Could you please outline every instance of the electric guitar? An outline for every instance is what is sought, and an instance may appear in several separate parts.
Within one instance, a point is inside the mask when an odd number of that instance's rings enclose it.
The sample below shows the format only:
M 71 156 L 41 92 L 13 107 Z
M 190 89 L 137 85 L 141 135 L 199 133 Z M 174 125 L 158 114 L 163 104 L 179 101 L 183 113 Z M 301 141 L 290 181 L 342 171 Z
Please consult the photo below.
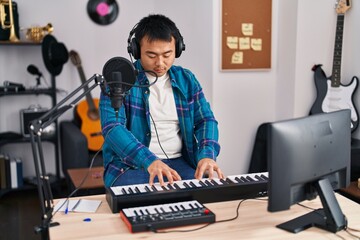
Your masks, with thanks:
M 98 108 L 99 104 L 99 99 L 93 99 L 89 91 L 86 95 L 86 100 L 80 102 L 76 107 L 76 112 L 81 120 L 81 129 L 82 133 L 86 136 L 88 144 L 88 149 L 94 151 L 98 151 L 101 147 L 104 141 L 103 137 L 101 133 L 101 126 Z M 81 60 L 77 52 L 72 50 L 68 53 L 72 63 L 77 67 L 80 77 L 82 83 L 85 83 L 86 81 L 85 75 L 81 64 Z M 88 86 L 84 87 L 84 91 L 88 91 Z
M 343 109 L 351 109 L 351 131 L 354 132 L 358 126 L 359 122 L 359 116 L 356 108 L 353 102 L 353 96 L 358 86 L 359 80 L 358 78 L 354 76 L 348 85 L 341 84 L 341 63 L 342 55 L 343 33 L 345 14 L 346 11 L 351 8 L 351 0 L 339 0 L 336 7 L 337 17 L 336 31 L 334 52 L 333 59 L 332 76 L 328 78 L 322 69 L 320 64 L 313 67 L 315 84 L 316 85 L 317 97 L 310 111 L 310 114 L 335 111 Z

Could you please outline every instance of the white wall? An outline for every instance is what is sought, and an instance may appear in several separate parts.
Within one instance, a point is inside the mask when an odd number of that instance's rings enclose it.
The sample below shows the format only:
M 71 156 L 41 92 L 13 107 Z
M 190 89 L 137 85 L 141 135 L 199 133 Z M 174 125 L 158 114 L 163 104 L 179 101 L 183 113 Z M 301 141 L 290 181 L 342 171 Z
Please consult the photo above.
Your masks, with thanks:
M 135 24 L 143 17 L 151 13 L 163 13 L 175 21 L 184 38 L 186 48 L 181 57 L 175 63 L 192 69 L 202 83 L 205 92 L 211 102 L 212 88 L 212 74 L 211 70 L 212 56 L 211 48 L 212 44 L 212 3 L 206 0 L 198 0 L 194 2 L 190 0 L 184 0 L 180 5 L 177 1 L 155 0 L 147 0 L 117 1 L 120 11 L 117 20 L 108 26 L 100 26 L 91 21 L 87 14 L 86 7 L 88 1 L 84 0 L 71 1 L 67 0 L 61 1 L 35 0 L 17 0 L 21 27 L 26 28 L 36 25 L 43 26 L 50 22 L 54 27 L 54 35 L 59 42 L 63 42 L 68 50 L 75 49 L 79 54 L 86 77 L 90 78 L 93 74 L 102 72 L 103 66 L 107 60 L 115 56 L 130 58 L 126 50 L 129 33 Z M 0 46 L 0 84 L 6 80 L 23 83 L 27 88 L 34 87 L 36 83 L 35 76 L 30 75 L 26 69 L 29 64 L 35 64 L 42 71 L 50 83 L 50 77 L 43 63 L 41 52 L 41 46 Z M 28 108 L 30 104 L 39 104 L 43 107 L 51 107 L 49 96 L 29 96 L 25 97 L 9 96 L 0 99 L 0 132 L 9 131 L 20 132 L 20 126 L 19 109 Z M 63 71 L 56 78 L 57 87 L 65 91 L 69 93 L 79 86 L 81 82 L 76 68 L 69 60 L 63 67 Z M 10 152 L 24 159 L 24 176 L 33 175 L 34 171 L 31 148 L 29 144 L 9 144 L 1 147 L 0 152 Z M 45 155 L 47 171 L 55 173 L 53 149 L 52 143 L 45 143 Z M 68 111 L 59 120 L 72 119 L 72 112 Z M 100 91 L 97 89 L 92 92 L 92 97 L 98 97 Z M 62 91 L 58 95 L 58 101 L 66 96 Z M 190 15 L 185 18 L 181 12 L 185 12 Z
M 68 50 L 75 49 L 80 55 L 87 78 L 96 73 L 100 73 L 105 62 L 113 56 L 123 56 L 127 58 L 126 45 L 129 31 L 138 20 L 149 13 L 164 13 L 176 22 L 185 40 L 186 50 L 176 63 L 192 69 L 199 79 L 218 119 L 220 128 L 220 141 L 222 148 L 218 161 L 226 174 L 239 174 L 247 171 L 251 154 L 256 128 L 263 122 L 307 115 L 316 96 L 312 69 L 313 64 L 323 64 L 324 71 L 331 75 L 333 49 L 335 34 L 336 14 L 333 0 L 273 0 L 272 23 L 272 68 L 264 71 L 220 71 L 221 0 L 134 0 L 130 1 L 122 0 L 117 1 L 120 7 L 120 14 L 115 22 L 107 26 L 99 26 L 90 20 L 86 12 L 86 0 L 73 1 L 69 0 L 58 1 L 40 0 L 18 0 L 21 27 L 28 27 L 35 24 L 43 26 L 50 22 L 54 25 L 54 36 L 66 45 Z M 16 46 L 0 46 L 0 84 L 5 80 L 21 82 L 30 87 L 35 85 L 35 77 L 26 72 L 26 67 L 30 64 L 35 64 L 42 72 L 47 73 L 41 57 L 40 47 Z M 347 84 L 353 76 L 360 76 L 359 60 L 359 50 L 360 34 L 355 25 L 359 22 L 360 3 L 353 1 L 353 7 L 346 13 L 345 22 L 342 73 L 342 81 Z M 20 131 L 20 126 L 18 109 L 28 107 L 31 101 L 47 107 L 48 97 L 29 97 L 30 100 L 17 97 L 0 98 L 0 131 Z M 57 77 L 57 87 L 70 92 L 81 84 L 76 68 L 69 62 L 65 64 L 61 75 Z M 33 175 L 31 152 L 22 144 L 2 147 L 1 151 L 12 150 L 27 160 L 25 174 Z M 47 165 L 49 172 L 53 171 L 52 151 L 47 151 Z M 66 113 L 61 119 L 72 118 L 71 113 Z M 359 95 L 356 91 L 355 99 L 358 106 Z M 359 131 L 355 131 L 354 136 L 359 138 Z M 93 96 L 98 96 L 99 90 L 93 92 Z M 57 99 L 62 99 L 64 95 L 59 94 Z
M 220 16 L 219 11 L 221 1 L 217 1 L 214 11 L 213 25 L 214 29 L 214 43 L 213 72 L 214 76 L 213 91 L 213 98 L 214 106 L 220 125 L 222 150 L 219 161 L 224 171 L 228 174 L 236 174 L 246 172 L 248 168 L 256 130 L 259 125 L 264 122 L 308 115 L 310 109 L 316 97 L 316 90 L 311 69 L 314 64 L 323 64 L 323 70 L 331 76 L 337 14 L 334 8 L 336 1 L 324 0 L 313 1 L 309 0 L 294 1 L 282 0 L 273 0 L 272 37 L 272 69 L 266 72 L 262 71 L 219 72 L 220 60 Z M 345 22 L 342 69 L 342 84 L 348 84 L 353 76 L 360 76 L 359 59 L 359 43 L 360 34 L 354 25 L 359 22 L 360 3 L 354 0 L 352 6 L 345 16 Z M 354 98 L 355 105 L 359 106 L 359 94 L 357 89 Z M 359 138 L 359 129 L 353 133 L 353 137 Z

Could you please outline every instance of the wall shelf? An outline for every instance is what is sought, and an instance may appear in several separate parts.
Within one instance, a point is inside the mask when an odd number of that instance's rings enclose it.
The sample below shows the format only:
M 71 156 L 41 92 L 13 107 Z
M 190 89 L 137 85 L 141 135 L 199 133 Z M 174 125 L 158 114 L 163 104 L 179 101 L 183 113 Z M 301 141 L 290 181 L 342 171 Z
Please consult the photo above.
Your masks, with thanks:
M 28 89 L 16 91 L 5 86 L 0 88 L 0 99 L 1 101 L 8 96 L 23 97 L 29 95 L 48 95 L 51 99 L 51 104 L 53 108 L 57 104 L 56 95 L 56 85 L 55 76 L 51 76 L 51 87 L 47 88 L 38 88 Z M 55 126 L 55 131 L 53 135 L 47 136 L 43 136 L 42 140 L 53 143 L 55 147 L 55 171 L 56 171 L 53 182 L 60 182 L 60 162 L 59 143 L 58 124 L 57 120 L 54 122 Z M 24 137 L 21 133 L 7 132 L 0 132 L 0 148 L 7 144 L 30 143 L 30 137 Z M 0 41 L 0 45 L 4 46 L 40 46 L 42 43 L 28 42 L 18 42 Z M 0 197 L 5 194 L 9 192 L 22 190 L 31 188 L 31 184 L 24 184 L 24 187 L 12 189 L 0 189 Z

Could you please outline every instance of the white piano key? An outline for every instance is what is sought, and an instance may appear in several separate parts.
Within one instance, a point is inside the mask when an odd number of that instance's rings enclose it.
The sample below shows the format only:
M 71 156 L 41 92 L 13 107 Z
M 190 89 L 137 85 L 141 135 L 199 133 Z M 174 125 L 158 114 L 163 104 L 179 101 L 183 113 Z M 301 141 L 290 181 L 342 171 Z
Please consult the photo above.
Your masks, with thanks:
M 164 204 L 161 206 L 164 211 L 167 212 L 172 212 L 172 210 L 170 208 L 170 204 Z
M 123 191 L 122 193 L 121 188 L 120 186 L 115 186 L 117 187 L 111 187 L 111 189 L 115 195 L 123 195 Z
M 132 187 L 134 192 L 137 193 L 136 188 L 139 188 L 137 189 L 141 192 L 139 193 L 143 193 L 147 192 L 145 188 L 146 185 L 144 184 L 135 184 L 137 185 L 133 185 L 133 187 Z
M 148 206 L 146 209 L 148 210 L 150 214 L 156 214 L 157 213 L 154 206 Z
M 128 217 L 132 217 L 136 216 L 131 208 L 126 208 L 122 210 L 124 214 Z
M 163 191 L 165 190 L 161 187 L 160 183 L 155 183 L 154 182 L 153 187 L 155 187 L 157 191 Z M 149 186 L 150 188 L 150 185 Z

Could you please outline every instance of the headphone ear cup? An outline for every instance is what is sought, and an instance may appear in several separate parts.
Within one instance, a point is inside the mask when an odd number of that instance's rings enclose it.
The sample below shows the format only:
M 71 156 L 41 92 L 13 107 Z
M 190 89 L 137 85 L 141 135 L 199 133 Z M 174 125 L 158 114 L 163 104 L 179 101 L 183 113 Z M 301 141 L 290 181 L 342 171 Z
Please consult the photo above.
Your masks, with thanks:
M 140 48 L 139 44 L 135 38 L 132 38 L 129 44 L 128 51 L 129 53 L 133 55 L 133 56 L 136 60 L 139 59 L 140 59 Z
M 185 49 L 185 45 L 181 36 L 180 39 L 176 42 L 175 57 L 177 58 L 181 56 L 183 50 L 184 51 Z

